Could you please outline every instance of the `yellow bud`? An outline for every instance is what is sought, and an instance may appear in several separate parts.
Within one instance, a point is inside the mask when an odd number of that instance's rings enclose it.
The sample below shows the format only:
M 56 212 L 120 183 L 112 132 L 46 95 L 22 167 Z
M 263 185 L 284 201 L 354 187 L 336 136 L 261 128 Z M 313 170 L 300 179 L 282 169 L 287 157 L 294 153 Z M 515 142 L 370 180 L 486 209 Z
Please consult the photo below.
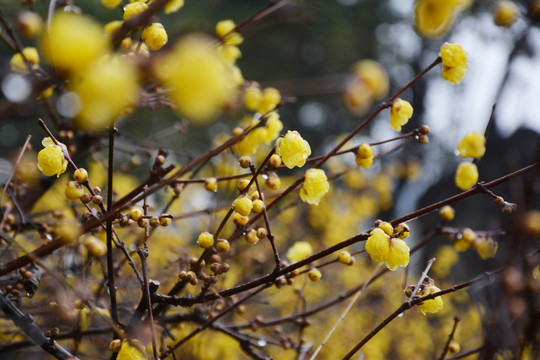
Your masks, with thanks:
M 165 29 L 161 23 L 154 23 L 149 26 L 143 30 L 141 38 L 144 42 L 151 50 L 156 51 L 160 49 L 167 43 L 168 39 L 167 33 Z
M 518 19 L 519 15 L 519 9 L 514 2 L 510 1 L 502 0 L 504 1 L 497 1 L 494 8 L 493 12 L 494 18 L 495 23 L 499 26 L 506 27 L 510 27 Z
M 212 247 L 214 244 L 214 239 L 213 235 L 207 232 L 204 232 L 200 234 L 197 240 L 198 245 L 202 248 L 205 249 Z
M 319 281 L 322 277 L 322 273 L 317 269 L 312 269 L 307 273 L 308 277 L 311 281 L 315 282 Z

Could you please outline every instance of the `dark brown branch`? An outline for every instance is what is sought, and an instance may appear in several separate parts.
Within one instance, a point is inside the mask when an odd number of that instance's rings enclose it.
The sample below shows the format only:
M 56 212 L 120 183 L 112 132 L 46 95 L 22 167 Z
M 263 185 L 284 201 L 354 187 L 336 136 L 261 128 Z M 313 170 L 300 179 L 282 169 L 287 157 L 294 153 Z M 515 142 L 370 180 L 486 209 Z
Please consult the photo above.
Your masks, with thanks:
M 31 315 L 26 315 L 17 308 L 0 289 L 0 307 L 5 314 L 20 328 L 25 332 L 34 344 L 39 346 L 44 350 L 58 359 L 65 360 L 79 359 L 70 353 L 54 341 L 45 336 L 41 330 L 33 321 Z

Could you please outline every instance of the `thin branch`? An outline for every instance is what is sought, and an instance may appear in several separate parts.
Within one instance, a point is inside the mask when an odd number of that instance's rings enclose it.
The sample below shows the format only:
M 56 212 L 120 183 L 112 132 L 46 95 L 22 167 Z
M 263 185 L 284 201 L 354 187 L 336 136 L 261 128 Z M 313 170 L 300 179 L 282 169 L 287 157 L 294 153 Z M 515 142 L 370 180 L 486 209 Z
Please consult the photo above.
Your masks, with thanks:
M 502 268 L 494 271 L 487 273 L 466 282 L 461 283 L 448 288 L 411 301 L 406 301 L 402 303 L 402 305 L 385 319 L 373 330 L 356 345 L 343 359 L 344 360 L 351 359 L 354 354 L 359 350 L 381 330 L 393 320 L 401 314 L 415 306 L 427 300 L 430 300 L 435 298 L 467 287 L 479 281 L 484 280 L 502 271 Z
M 54 341 L 45 336 L 39 327 L 35 324 L 30 315 L 26 315 L 17 308 L 0 289 L 0 307 L 5 314 L 20 328 L 25 332 L 35 345 L 39 346 L 44 350 L 58 359 L 63 360 L 68 360 L 79 359 L 76 357 Z
M 439 360 L 443 360 L 445 357 L 447 352 L 448 352 L 450 344 L 453 339 L 455 333 L 459 322 L 461 320 L 459 316 L 455 316 L 454 318 L 454 322 L 453 327 L 449 335 L 446 343 L 442 353 L 440 357 L 439 356 Z

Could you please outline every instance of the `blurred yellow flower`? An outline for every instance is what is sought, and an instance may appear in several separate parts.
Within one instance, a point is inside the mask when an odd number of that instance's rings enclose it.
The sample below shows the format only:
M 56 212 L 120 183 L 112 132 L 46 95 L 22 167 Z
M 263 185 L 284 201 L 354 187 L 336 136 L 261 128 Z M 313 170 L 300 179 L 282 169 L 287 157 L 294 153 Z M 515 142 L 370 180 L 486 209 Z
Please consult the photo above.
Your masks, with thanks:
M 310 256 L 313 252 L 313 250 L 309 242 L 303 241 L 299 241 L 294 243 L 292 247 L 290 247 L 286 254 L 287 258 L 292 262 L 297 262 L 302 260 Z
M 139 92 L 138 77 L 137 71 L 134 65 L 128 60 L 121 58 L 113 58 L 111 59 L 103 59 L 95 63 L 91 66 L 81 75 L 71 79 L 70 88 L 77 94 L 80 101 L 80 109 L 74 123 L 77 128 L 89 133 L 99 133 L 104 131 L 111 126 L 119 115 L 136 101 Z
M 447 32 L 452 25 L 457 15 L 468 8 L 472 4 L 473 0 L 418 0 L 415 9 L 415 23 L 417 32 L 424 37 L 433 38 L 440 36 Z
M 100 25 L 90 18 L 70 13 L 56 12 L 51 23 L 50 30 L 46 31 L 41 42 L 40 47 L 43 55 L 51 65 L 60 70 L 69 71 L 82 71 L 106 53 L 109 45 L 109 41 L 105 33 Z
M 455 176 L 455 183 L 458 188 L 462 190 L 467 190 L 473 187 L 478 181 L 478 175 L 479 177 L 477 166 L 473 163 L 467 162 L 463 162 L 458 165 Z
M 25 47 L 22 52 L 18 52 L 14 54 L 9 63 L 12 71 L 21 74 L 28 74 L 29 70 L 27 65 L 24 59 L 25 58 L 29 66 L 33 69 L 38 69 L 40 60 L 38 52 L 36 48 L 32 47 Z
M 155 63 L 154 71 L 158 78 L 165 87 L 170 89 L 170 98 L 176 106 L 176 110 L 179 114 L 196 123 L 206 123 L 214 119 L 221 111 L 226 103 L 235 94 L 236 86 L 226 65 L 219 55 L 217 49 L 206 37 L 191 35 L 179 41 L 172 51 Z

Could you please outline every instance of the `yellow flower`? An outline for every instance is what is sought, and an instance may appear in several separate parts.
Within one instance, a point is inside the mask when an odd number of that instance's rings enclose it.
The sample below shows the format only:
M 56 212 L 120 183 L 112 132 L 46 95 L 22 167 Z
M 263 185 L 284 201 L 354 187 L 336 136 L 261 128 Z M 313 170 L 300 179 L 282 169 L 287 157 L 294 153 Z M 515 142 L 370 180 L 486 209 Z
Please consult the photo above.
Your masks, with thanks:
M 216 25 L 216 33 L 223 42 L 228 45 L 240 45 L 243 41 L 243 37 L 238 33 L 234 30 L 236 26 L 233 20 L 221 20 Z
M 409 263 L 410 254 L 410 250 L 405 241 L 395 238 L 390 240 L 390 244 L 388 256 L 386 260 L 388 270 L 395 271 L 399 267 L 406 267 Z
M 281 100 L 281 96 L 278 90 L 270 87 L 263 90 L 261 99 L 258 107 L 257 112 L 264 114 L 272 110 L 274 110 Z
M 43 22 L 41 16 L 37 12 L 29 11 L 23 11 L 18 15 L 17 20 L 17 26 L 21 34 L 25 37 L 30 38 L 34 38 L 42 32 L 43 26 Z
M 184 6 L 184 0 L 171 0 L 165 5 L 164 9 L 164 13 L 167 14 L 173 13 L 176 12 Z
M 455 212 L 454 208 L 449 205 L 445 205 L 439 210 L 439 214 L 444 221 L 452 221 L 455 216 Z
M 459 44 L 455 43 L 446 43 L 441 46 L 440 53 L 443 65 L 442 68 L 442 77 L 446 80 L 453 84 L 459 84 L 464 76 L 466 71 L 468 68 L 467 54 Z
M 494 257 L 498 249 L 498 243 L 490 237 L 477 237 L 473 243 L 473 245 L 476 250 L 481 258 L 485 260 Z
M 142 344 L 135 344 L 141 346 L 135 346 L 131 345 L 129 341 L 124 341 L 121 346 L 120 350 L 118 353 L 117 360 L 147 360 L 146 353 Z
M 36 48 L 32 47 L 27 47 L 23 49 L 22 54 L 18 52 L 11 57 L 10 64 L 11 70 L 17 73 L 25 75 L 29 73 L 28 67 L 23 58 L 23 54 L 32 69 L 38 69 L 40 60 L 39 55 Z
M 74 123 L 76 127 L 89 133 L 99 133 L 104 131 L 113 124 L 114 120 L 124 111 L 136 101 L 139 89 L 137 71 L 134 65 L 127 60 L 120 58 L 100 60 L 91 66 L 79 77 L 75 77 L 71 79 L 70 88 L 78 95 L 80 102 L 80 110 L 76 118 Z
M 101 26 L 91 19 L 84 16 L 76 15 L 69 13 L 56 12 L 51 23 L 50 30 L 44 34 L 40 47 L 44 56 L 55 68 L 67 71 L 83 70 L 107 52 L 109 44 L 109 41 Z
M 439 295 L 433 299 L 427 300 L 419 304 L 419 308 L 423 315 L 426 315 L 426 313 L 435 313 L 442 309 L 444 304 L 443 305 L 443 300 Z M 426 290 L 423 291 L 418 295 L 422 296 L 426 296 L 440 291 L 440 289 L 434 285 L 430 285 Z
M 235 199 L 232 204 L 233 209 L 238 213 L 243 216 L 247 216 L 250 214 L 253 207 L 253 204 L 250 198 L 246 196 L 242 195 Z
M 74 201 L 80 199 L 83 194 L 85 193 L 84 189 L 80 184 L 75 181 L 69 181 L 67 185 L 65 191 L 65 195 L 68 200 Z
M 422 36 L 432 38 L 440 36 L 448 31 L 455 19 L 457 14 L 463 11 L 472 4 L 472 0 L 418 0 L 416 4 L 415 13 L 415 23 L 417 32 Z
M 382 229 L 378 228 L 372 230 L 371 234 L 366 242 L 365 247 L 366 252 L 368 253 L 373 261 L 380 262 L 384 262 L 388 257 L 390 250 L 390 239 Z
M 479 177 L 477 166 L 473 163 L 467 162 L 463 162 L 458 165 L 456 172 L 455 179 L 455 183 L 458 188 L 462 190 L 467 190 L 473 187 L 478 181 L 478 175 Z
M 144 29 L 142 33 L 141 38 L 144 42 L 151 50 L 156 51 L 160 49 L 167 43 L 168 39 L 167 33 L 165 29 L 161 23 L 152 23 L 151 25 Z
M 355 114 L 360 115 L 366 112 L 370 107 L 374 101 L 385 96 L 389 88 L 389 82 L 387 74 L 380 64 L 372 60 L 363 60 L 354 64 L 352 70 L 354 75 L 348 83 L 343 94 L 343 99 L 349 110 Z
M 245 106 L 247 110 L 256 111 L 259 106 L 260 103 L 262 98 L 262 92 L 259 87 L 251 86 L 244 89 L 244 106 Z
M 148 9 L 148 5 L 146 3 L 142 2 L 133 2 L 124 6 L 124 11 L 123 18 L 124 22 L 126 22 L 132 18 L 140 14 Z
M 200 234 L 197 240 L 197 243 L 201 248 L 206 249 L 212 247 L 214 244 L 214 239 L 213 235 L 207 232 L 204 232 Z
M 308 277 L 311 281 L 315 282 L 319 281 L 322 277 L 322 273 L 317 269 L 312 269 L 307 273 Z
M 373 163 L 374 155 L 372 147 L 368 144 L 365 143 L 360 145 L 358 149 L 358 153 L 355 159 L 356 162 L 358 166 L 365 168 L 367 168 L 371 167 L 372 163 Z
M 494 19 L 495 23 L 499 26 L 506 27 L 510 27 L 518 19 L 519 15 L 519 9 L 515 3 L 511 1 L 503 0 L 502 1 L 498 1 L 495 5 L 493 13 L 494 15 Z
M 393 104 L 391 109 L 390 118 L 391 127 L 397 131 L 401 131 L 403 125 L 407 124 L 408 120 L 412 117 L 413 111 L 411 104 L 407 101 L 400 99 L 396 99 Z
M 313 250 L 309 242 L 303 241 L 299 241 L 294 243 L 292 247 L 287 251 L 286 255 L 288 259 L 292 262 L 297 262 L 302 260 L 310 256 L 313 252 Z
M 303 185 L 300 191 L 300 198 L 306 203 L 314 205 L 318 205 L 320 201 L 328 191 L 330 187 L 324 170 L 320 169 L 310 169 L 306 171 Z
M 46 176 L 51 176 L 55 175 L 59 176 L 66 171 L 68 163 L 66 159 L 64 158 L 63 151 L 66 151 L 64 144 L 58 145 L 54 144 L 51 138 L 47 137 L 43 139 L 42 144 L 45 148 L 41 150 L 38 154 L 38 169 Z
M 484 135 L 478 132 L 473 131 L 466 134 L 462 140 L 458 144 L 457 149 L 459 153 L 459 156 L 466 158 L 466 157 L 481 158 L 484 154 L 486 150 L 485 145 L 485 139 Z
M 307 159 L 311 154 L 311 149 L 309 143 L 301 137 L 301 135 L 296 131 L 288 131 L 284 137 L 277 140 L 275 145 L 276 153 L 281 156 L 283 162 L 290 170 L 295 166 L 301 167 L 305 164 Z
M 219 114 L 226 103 L 234 94 L 236 87 L 226 65 L 218 54 L 216 47 L 211 44 L 209 39 L 199 36 L 188 36 L 180 41 L 171 52 L 155 63 L 154 71 L 164 86 L 170 89 L 170 98 L 176 106 L 175 110 L 181 115 L 194 122 L 201 123 L 206 123 L 212 120 Z
M 229 45 L 223 44 L 218 46 L 218 51 L 220 56 L 225 63 L 232 65 L 236 62 L 237 59 L 241 57 L 241 52 L 240 50 L 237 46 L 233 45 Z
M 376 99 L 384 97 L 387 93 L 389 88 L 389 82 L 387 74 L 385 70 L 378 62 L 371 60 L 363 60 L 358 62 L 353 65 L 353 73 L 366 84 L 369 89 L 373 94 Z
M 476 234 L 472 229 L 468 228 L 464 228 L 461 233 L 459 238 L 454 242 L 454 246 L 459 252 L 465 251 L 469 249 L 473 243 L 476 237 Z

